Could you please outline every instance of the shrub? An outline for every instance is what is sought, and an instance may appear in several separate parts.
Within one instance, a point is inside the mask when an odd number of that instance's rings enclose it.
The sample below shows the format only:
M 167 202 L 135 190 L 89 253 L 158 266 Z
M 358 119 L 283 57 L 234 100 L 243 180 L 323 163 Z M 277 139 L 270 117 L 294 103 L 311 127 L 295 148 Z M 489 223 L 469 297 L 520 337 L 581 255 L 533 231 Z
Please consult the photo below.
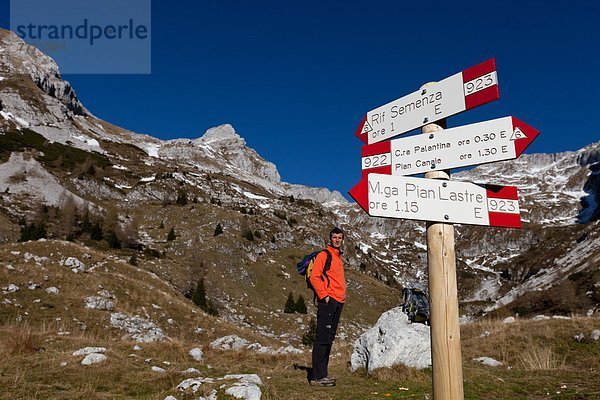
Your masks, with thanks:
M 187 205 L 188 203 L 187 195 L 186 192 L 182 191 L 180 191 L 177 198 L 176 203 L 178 205 Z
M 294 294 L 290 292 L 290 293 L 285 304 L 284 311 L 284 313 L 295 313 L 295 303 L 293 295 Z
M 20 237 L 18 241 L 20 242 L 24 242 L 32 240 L 38 240 L 42 238 L 46 238 L 47 233 L 44 223 L 32 223 L 21 228 L 21 233 Z
M 218 315 L 218 311 L 210 301 L 206 299 L 206 292 L 205 288 L 204 279 L 200 279 L 197 284 L 196 288 L 191 297 L 192 301 L 203 310 L 209 314 L 216 316 Z
M 252 231 L 248 229 L 248 230 L 243 233 L 243 237 L 250 241 L 254 241 L 254 235 Z
M 176 235 L 174 229 L 174 227 L 172 227 L 167 236 L 167 240 L 170 241 L 172 241 L 176 239 Z
M 304 299 L 302 295 L 299 295 L 294 307 L 295 308 L 295 312 L 302 314 L 307 314 L 307 307 Z
M 107 241 L 110 247 L 111 248 L 116 249 L 120 249 L 121 247 L 121 242 L 117 235 L 114 231 L 110 231 L 108 234 Z
M 96 240 L 98 241 L 103 239 L 103 231 L 101 226 L 99 222 L 97 222 L 91 226 L 90 231 L 90 237 L 92 240 Z
M 146 248 L 145 250 L 144 248 L 144 254 L 152 257 L 159 258 L 161 257 L 161 253 L 158 250 L 150 248 Z
M 287 219 L 287 215 L 285 211 L 279 210 L 275 210 L 274 213 L 274 215 L 281 219 L 285 220 Z
M 138 265 L 138 261 L 136 256 L 134 255 L 130 257 L 129 262 L 130 265 L 136 266 Z
M 308 325 L 308 329 L 302 336 L 301 340 L 302 344 L 303 344 L 307 346 L 312 346 L 314 343 L 316 331 L 316 321 L 312 318 L 311 318 Z

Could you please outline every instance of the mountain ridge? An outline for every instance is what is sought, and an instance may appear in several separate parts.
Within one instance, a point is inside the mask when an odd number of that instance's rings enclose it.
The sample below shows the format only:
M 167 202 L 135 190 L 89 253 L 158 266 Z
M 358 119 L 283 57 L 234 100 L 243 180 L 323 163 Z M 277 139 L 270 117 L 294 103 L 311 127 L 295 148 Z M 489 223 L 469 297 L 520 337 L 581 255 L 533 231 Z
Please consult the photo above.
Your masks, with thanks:
M 281 323 L 280 310 L 289 292 L 306 294 L 301 278 L 294 275 L 293 264 L 304 254 L 322 245 L 331 226 L 342 226 L 347 233 L 346 256 L 350 293 L 349 314 L 353 316 L 340 332 L 348 338 L 356 337 L 384 311 L 399 303 L 401 286 L 427 286 L 425 230 L 424 222 L 371 218 L 337 192 L 283 182 L 275 165 L 260 156 L 229 123 L 211 128 L 196 139 L 163 140 L 126 130 L 94 117 L 77 99 L 74 91 L 42 53 L 34 52 L 32 58 L 14 54 L 20 41 L 14 34 L 0 31 L 2 46 L 0 69 L 0 150 L 2 195 L 0 241 L 7 245 L 18 240 L 31 224 L 44 224 L 50 240 L 73 240 L 125 262 L 132 259 L 183 294 L 190 291 L 201 276 L 210 284 L 207 292 L 225 320 L 272 337 L 283 336 L 296 343 L 309 320 L 302 315 L 300 324 Z M 524 230 L 455 226 L 460 308 L 464 318 L 544 312 L 594 314 L 598 310 L 600 287 L 597 269 L 600 238 L 597 227 L 599 195 L 598 168 L 599 141 L 574 152 L 551 154 L 526 154 L 513 161 L 479 166 L 453 175 L 453 179 L 519 186 Z M 90 222 L 99 225 L 103 238 L 97 241 L 88 230 Z M 22 68 L 21 59 L 40 64 L 39 68 Z M 562 289 L 574 295 L 561 304 Z M 106 238 L 118 238 L 120 249 Z M 167 239 L 170 227 L 176 239 Z

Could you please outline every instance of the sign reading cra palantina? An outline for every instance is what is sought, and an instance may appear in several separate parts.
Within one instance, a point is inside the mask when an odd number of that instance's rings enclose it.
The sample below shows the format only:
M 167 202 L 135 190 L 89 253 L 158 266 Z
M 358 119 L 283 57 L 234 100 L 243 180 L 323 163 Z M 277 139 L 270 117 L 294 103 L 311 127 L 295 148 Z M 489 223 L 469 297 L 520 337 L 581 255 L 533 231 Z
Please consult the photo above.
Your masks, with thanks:
M 538 135 L 539 131 L 514 117 L 505 117 L 497 119 L 443 130 L 439 132 L 415 135 L 363 146 L 362 151 L 362 167 L 363 175 L 374 172 L 383 174 L 402 175 L 409 175 L 438 170 L 444 170 L 518 158 L 529 145 Z
M 451 76 L 443 80 L 379 107 L 368 112 L 359 125 L 356 134 L 363 142 L 370 144 L 379 142 L 407 132 L 422 126 L 476 107 L 498 99 L 499 95 L 498 82 L 495 60 L 491 59 Z

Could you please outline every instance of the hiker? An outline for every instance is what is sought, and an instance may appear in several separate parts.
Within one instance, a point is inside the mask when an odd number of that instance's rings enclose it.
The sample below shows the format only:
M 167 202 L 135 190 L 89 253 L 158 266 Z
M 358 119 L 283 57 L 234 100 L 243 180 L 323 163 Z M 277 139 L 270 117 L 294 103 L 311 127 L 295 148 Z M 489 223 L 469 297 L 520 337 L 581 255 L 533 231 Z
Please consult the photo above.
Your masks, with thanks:
M 328 376 L 328 368 L 329 358 L 346 295 L 346 287 L 344 275 L 344 269 L 341 257 L 342 252 L 340 248 L 344 239 L 344 232 L 337 227 L 330 232 L 329 239 L 330 243 L 325 250 L 318 254 L 314 262 L 313 270 L 310 276 L 310 281 L 315 291 L 317 299 L 317 323 L 315 340 L 312 353 L 312 374 L 309 384 L 317 386 L 335 386 L 336 380 Z M 329 269 L 324 271 L 328 256 L 327 251 L 332 255 Z

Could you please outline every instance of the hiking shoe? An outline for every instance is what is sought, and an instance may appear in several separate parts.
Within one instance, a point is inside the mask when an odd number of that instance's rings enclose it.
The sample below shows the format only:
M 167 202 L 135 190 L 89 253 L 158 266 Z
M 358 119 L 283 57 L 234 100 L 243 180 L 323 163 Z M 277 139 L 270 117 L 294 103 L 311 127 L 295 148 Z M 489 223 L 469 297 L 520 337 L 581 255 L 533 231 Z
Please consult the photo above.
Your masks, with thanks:
M 310 380 L 309 383 L 312 386 L 316 386 L 331 387 L 336 385 L 336 381 L 329 378 L 320 378 L 322 379 L 314 380 Z

